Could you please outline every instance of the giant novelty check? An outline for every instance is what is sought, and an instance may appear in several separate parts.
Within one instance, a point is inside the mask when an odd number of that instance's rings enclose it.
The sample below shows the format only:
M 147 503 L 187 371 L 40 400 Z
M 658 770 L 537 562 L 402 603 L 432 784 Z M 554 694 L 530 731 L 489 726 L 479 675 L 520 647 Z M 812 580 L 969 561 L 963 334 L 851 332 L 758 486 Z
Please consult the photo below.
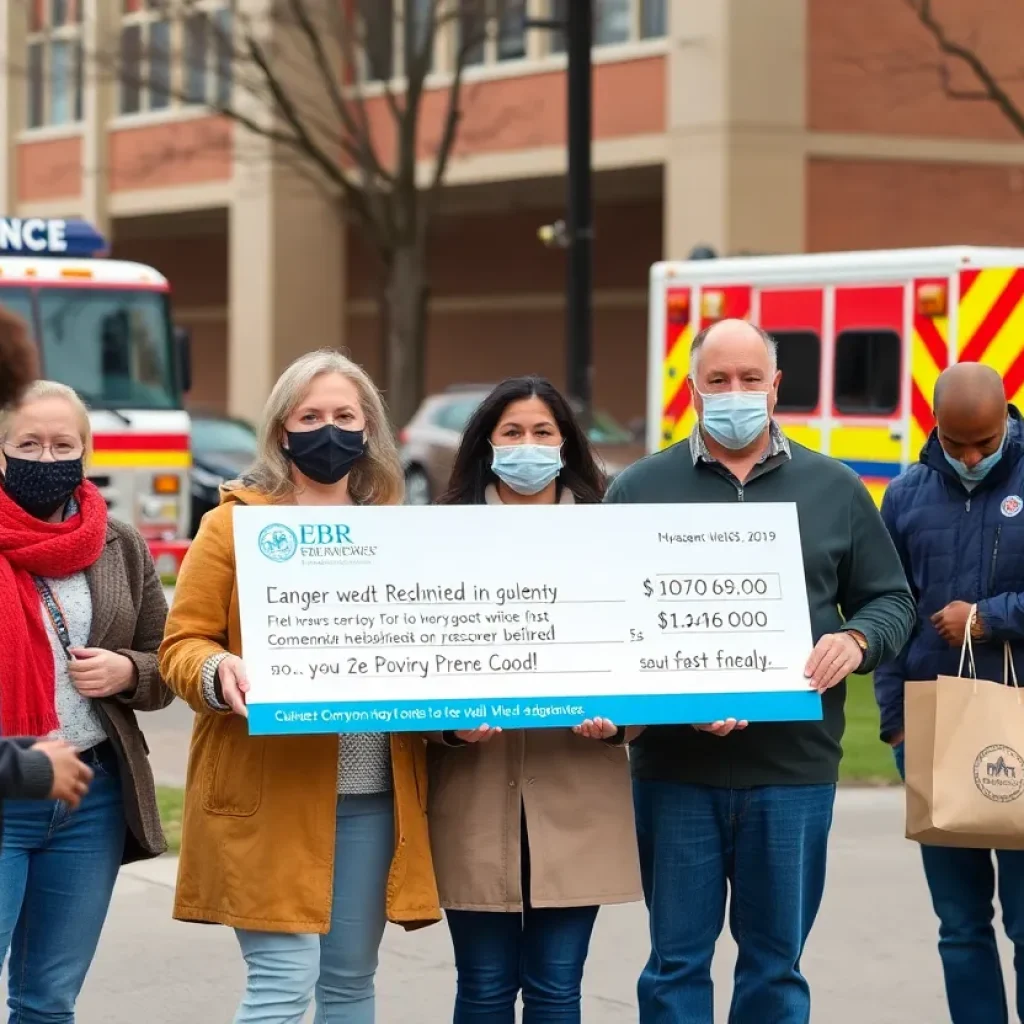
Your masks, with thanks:
M 708 722 L 730 717 L 754 721 L 820 719 L 821 703 L 802 674 L 812 643 L 795 505 L 627 505 L 560 507 L 235 507 L 234 524 L 243 649 L 249 680 L 249 727 L 253 734 L 465 729 L 484 723 L 505 728 L 569 726 L 593 716 L 606 716 L 619 725 Z

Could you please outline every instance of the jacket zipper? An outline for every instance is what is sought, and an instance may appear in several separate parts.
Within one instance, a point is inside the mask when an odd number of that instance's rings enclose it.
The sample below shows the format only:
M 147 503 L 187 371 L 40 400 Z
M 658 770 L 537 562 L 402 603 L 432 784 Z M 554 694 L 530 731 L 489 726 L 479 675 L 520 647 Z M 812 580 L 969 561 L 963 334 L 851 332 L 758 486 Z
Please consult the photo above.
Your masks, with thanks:
M 998 526 L 996 530 L 992 555 L 989 581 L 988 586 L 988 591 L 990 595 L 994 589 L 997 558 L 999 549 L 1001 530 L 1002 526 Z

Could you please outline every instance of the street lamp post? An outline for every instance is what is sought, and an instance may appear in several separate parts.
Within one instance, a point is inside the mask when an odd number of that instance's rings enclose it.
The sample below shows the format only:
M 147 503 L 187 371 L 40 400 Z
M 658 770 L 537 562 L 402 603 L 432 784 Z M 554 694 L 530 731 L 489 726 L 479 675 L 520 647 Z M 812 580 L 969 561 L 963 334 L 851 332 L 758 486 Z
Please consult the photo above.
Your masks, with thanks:
M 592 132 L 592 74 L 591 51 L 593 35 L 593 0 L 569 0 L 566 32 L 568 65 L 568 158 L 567 203 L 568 254 L 566 328 L 567 346 L 567 389 L 571 398 L 579 403 L 583 416 L 589 420 L 592 400 L 592 327 L 593 219 L 591 142 Z
M 592 80 L 593 0 L 566 0 L 564 20 L 526 19 L 526 28 L 562 31 L 566 40 L 568 109 L 567 139 L 568 143 L 567 208 L 566 223 L 542 226 L 538 235 L 545 244 L 564 246 L 568 251 L 566 291 L 566 323 L 567 391 L 580 409 L 585 422 L 590 420 L 592 393 L 592 267 L 593 219 L 591 143 L 592 129 Z

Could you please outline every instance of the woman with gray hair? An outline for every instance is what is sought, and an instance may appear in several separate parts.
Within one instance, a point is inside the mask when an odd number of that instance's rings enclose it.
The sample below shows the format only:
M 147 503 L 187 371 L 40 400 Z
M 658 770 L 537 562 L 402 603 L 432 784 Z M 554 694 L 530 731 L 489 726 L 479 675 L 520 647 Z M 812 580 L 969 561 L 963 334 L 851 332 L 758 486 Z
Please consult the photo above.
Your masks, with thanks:
M 374 981 L 378 948 L 387 919 L 412 929 L 440 919 L 425 816 L 426 768 L 424 740 L 414 736 L 378 734 L 250 737 L 246 722 L 247 673 L 242 658 L 232 519 L 238 505 L 289 504 L 303 506 L 389 505 L 402 501 L 403 475 L 381 398 L 365 371 L 340 354 L 326 349 L 300 358 L 286 370 L 271 393 L 263 415 L 256 464 L 243 480 L 224 486 L 221 506 L 207 514 L 184 562 L 160 657 L 168 683 L 197 712 L 190 754 L 175 916 L 184 920 L 233 926 L 248 970 L 248 982 L 235 1024 L 299 1024 L 314 994 L 322 1024 L 371 1024 L 374 1018 Z
M 156 659 L 167 613 L 163 590 L 145 542 L 134 528 L 109 518 L 103 495 L 83 476 L 91 442 L 88 413 L 74 390 L 56 382 L 36 381 L 0 417 L 0 608 L 0 731 L 7 737 L 35 736 L 64 741 L 80 760 L 83 784 L 70 794 L 52 790 L 50 800 L 6 800 L 3 807 L 0 859 L 0 959 L 9 955 L 8 1001 L 11 1021 L 73 1020 L 75 1005 L 98 943 L 119 867 L 125 862 L 158 856 L 166 850 L 146 747 L 135 712 L 160 710 L 173 699 L 160 678 Z

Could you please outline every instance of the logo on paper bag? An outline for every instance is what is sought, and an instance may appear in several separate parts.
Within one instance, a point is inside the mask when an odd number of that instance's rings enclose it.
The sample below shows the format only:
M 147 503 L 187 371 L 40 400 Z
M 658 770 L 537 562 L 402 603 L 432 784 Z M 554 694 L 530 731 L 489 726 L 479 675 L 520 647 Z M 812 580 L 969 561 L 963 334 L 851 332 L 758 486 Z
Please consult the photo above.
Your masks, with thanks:
M 276 562 L 284 562 L 290 560 L 296 553 L 298 549 L 298 540 L 293 530 L 282 524 L 270 524 L 259 533 L 258 542 L 261 553 L 267 558 Z
M 1005 517 L 1011 518 L 1017 516 L 1024 508 L 1024 500 L 1019 496 L 1015 495 L 1011 495 L 1004 498 L 1000 506 L 1000 510 Z
M 987 798 L 995 802 L 1009 802 L 1018 798 L 1024 790 L 1024 758 L 1011 747 L 999 743 L 985 748 L 978 756 L 974 765 L 974 780 L 979 791 Z

